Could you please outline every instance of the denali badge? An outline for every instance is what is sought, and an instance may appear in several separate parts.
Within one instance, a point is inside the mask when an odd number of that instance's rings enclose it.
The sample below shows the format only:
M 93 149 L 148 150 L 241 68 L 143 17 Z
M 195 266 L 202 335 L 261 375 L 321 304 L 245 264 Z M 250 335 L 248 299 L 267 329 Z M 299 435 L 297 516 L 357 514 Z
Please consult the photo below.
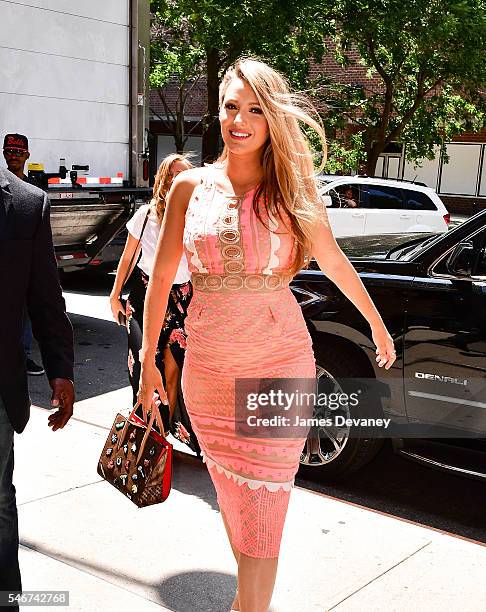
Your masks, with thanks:
M 449 376 L 445 376 L 434 374 L 419 372 L 415 372 L 415 377 L 421 379 L 433 380 L 436 381 L 455 384 L 463 386 L 467 386 L 468 382 L 467 379 L 462 379 L 454 378 Z

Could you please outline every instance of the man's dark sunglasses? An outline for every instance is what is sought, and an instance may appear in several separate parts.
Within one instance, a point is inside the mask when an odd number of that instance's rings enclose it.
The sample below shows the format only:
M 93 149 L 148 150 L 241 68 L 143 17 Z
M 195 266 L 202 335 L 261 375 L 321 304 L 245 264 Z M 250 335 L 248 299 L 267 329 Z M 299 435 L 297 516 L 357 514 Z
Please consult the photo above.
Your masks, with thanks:
M 7 148 L 3 150 L 5 154 L 10 155 L 14 155 L 19 157 L 28 152 L 25 150 L 15 149 Z

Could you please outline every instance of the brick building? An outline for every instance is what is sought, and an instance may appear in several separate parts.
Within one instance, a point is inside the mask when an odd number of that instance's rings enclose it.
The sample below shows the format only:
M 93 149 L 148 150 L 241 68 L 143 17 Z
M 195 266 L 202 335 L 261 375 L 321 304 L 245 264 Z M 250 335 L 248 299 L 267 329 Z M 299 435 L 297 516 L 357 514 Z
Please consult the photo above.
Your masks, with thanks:
M 380 157 L 375 172 L 375 176 L 420 181 L 435 189 L 450 211 L 466 214 L 471 214 L 486 207 L 486 129 L 478 133 L 464 133 L 454 138 L 452 142 L 447 144 L 449 160 L 447 164 L 438 152 L 434 160 L 423 160 L 420 166 L 406 161 L 404 146 L 393 142 Z M 205 82 L 201 79 L 194 88 L 188 98 L 186 106 L 186 132 L 192 131 L 184 149 L 195 152 L 195 163 L 200 163 L 202 120 L 206 106 Z M 312 64 L 311 75 L 316 76 L 322 74 L 341 83 L 354 83 L 363 85 L 370 94 L 379 91 L 381 82 L 379 78 L 366 78 L 366 68 L 356 63 L 343 70 L 329 54 L 321 64 Z M 150 105 L 151 159 L 158 164 L 165 155 L 175 150 L 173 138 L 166 126 L 156 115 L 165 116 L 163 106 L 156 91 L 150 91 Z M 176 85 L 167 87 L 165 93 L 169 104 L 174 104 L 177 93 Z M 355 53 L 353 59 L 357 59 L 359 54 Z

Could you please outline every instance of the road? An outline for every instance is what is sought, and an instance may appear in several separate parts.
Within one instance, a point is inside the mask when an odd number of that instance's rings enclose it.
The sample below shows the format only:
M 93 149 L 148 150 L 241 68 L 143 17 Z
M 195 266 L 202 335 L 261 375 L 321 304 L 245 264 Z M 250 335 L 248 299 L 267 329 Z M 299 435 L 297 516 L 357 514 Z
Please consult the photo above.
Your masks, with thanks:
M 486 487 L 484 483 L 439 472 L 405 460 L 393 454 L 389 446 L 385 446 L 369 466 L 341 483 L 330 486 L 316 481 L 298 480 L 298 486 L 316 491 L 325 495 L 396 517 L 481 542 L 486 543 L 486 520 L 484 510 L 486 503 Z M 78 401 L 94 398 L 109 392 L 126 389 L 128 384 L 126 360 L 126 340 L 124 328 L 118 327 L 111 319 L 108 304 L 108 298 L 114 275 L 90 272 L 67 275 L 63 282 L 68 309 L 74 328 L 76 347 L 76 392 Z M 30 377 L 29 382 L 33 403 L 47 408 L 49 400 L 49 388 L 45 377 Z M 127 389 L 126 398 L 130 395 Z

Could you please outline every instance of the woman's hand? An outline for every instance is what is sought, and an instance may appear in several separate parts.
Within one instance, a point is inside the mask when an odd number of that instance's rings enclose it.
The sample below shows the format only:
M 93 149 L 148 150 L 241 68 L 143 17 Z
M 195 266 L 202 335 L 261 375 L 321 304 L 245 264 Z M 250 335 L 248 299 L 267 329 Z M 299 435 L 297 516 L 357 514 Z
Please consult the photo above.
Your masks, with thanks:
M 110 305 L 113 317 L 116 322 L 120 325 L 119 315 L 120 311 L 125 317 L 126 315 L 125 309 L 118 296 L 110 295 Z
M 155 360 L 141 360 L 141 371 L 138 395 L 138 400 L 142 406 L 144 417 L 146 420 L 148 411 L 154 408 L 158 411 L 158 400 L 156 390 L 162 403 L 167 405 L 168 401 L 166 393 L 163 385 L 161 373 L 155 364 Z
M 382 324 L 372 328 L 372 334 L 373 340 L 376 346 L 376 350 L 378 366 L 381 367 L 385 366 L 386 371 L 390 368 L 396 359 L 396 352 L 395 352 L 393 340 L 385 326 Z

